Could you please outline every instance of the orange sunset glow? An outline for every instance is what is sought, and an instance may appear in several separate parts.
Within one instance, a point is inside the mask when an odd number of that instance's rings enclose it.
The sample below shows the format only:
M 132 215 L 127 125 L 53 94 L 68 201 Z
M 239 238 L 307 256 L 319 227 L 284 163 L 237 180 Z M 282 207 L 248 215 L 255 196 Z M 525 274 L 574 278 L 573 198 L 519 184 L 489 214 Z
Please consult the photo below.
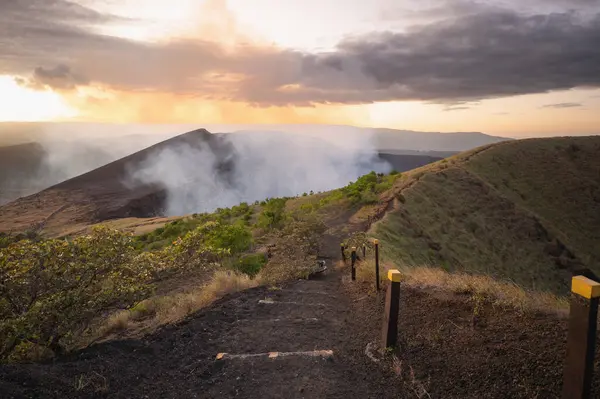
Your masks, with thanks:
M 245 1 L 238 0 L 108 1 L 80 1 L 81 16 L 66 6 L 63 17 L 80 27 L 88 35 L 72 39 L 72 48 L 64 47 L 61 41 L 51 41 L 43 48 L 57 48 L 53 52 L 35 59 L 17 54 L 0 60 L 0 121 L 83 121 L 127 123 L 304 123 L 339 124 L 435 131 L 483 131 L 494 134 L 518 137 L 525 136 L 598 133 L 600 124 L 600 90 L 596 88 L 592 77 L 552 77 L 546 87 L 523 88 L 528 77 L 512 82 L 510 74 L 493 88 L 494 72 L 472 81 L 468 74 L 430 86 L 439 77 L 410 75 L 419 72 L 398 71 L 398 75 L 378 77 L 388 70 L 364 64 L 376 58 L 359 55 L 369 44 L 371 35 L 392 34 L 403 40 L 418 40 L 420 28 L 426 35 L 427 23 L 439 22 L 453 33 L 452 18 L 474 19 L 478 14 L 457 15 L 450 9 L 438 16 L 409 1 L 395 2 L 380 0 L 371 5 L 338 1 L 284 3 L 273 0 Z M 318 69 L 341 61 L 342 57 L 349 57 L 343 68 L 329 68 L 318 78 L 309 77 L 310 68 Z M 86 45 L 89 36 L 105 45 Z M 387 10 L 395 10 L 394 17 L 383 17 Z M 431 66 L 441 62 L 432 53 Z M 366 76 L 364 71 L 376 70 L 376 75 Z M 481 15 L 488 11 L 481 1 Z M 439 71 L 452 67 L 439 64 Z M 586 23 L 574 19 L 571 23 Z

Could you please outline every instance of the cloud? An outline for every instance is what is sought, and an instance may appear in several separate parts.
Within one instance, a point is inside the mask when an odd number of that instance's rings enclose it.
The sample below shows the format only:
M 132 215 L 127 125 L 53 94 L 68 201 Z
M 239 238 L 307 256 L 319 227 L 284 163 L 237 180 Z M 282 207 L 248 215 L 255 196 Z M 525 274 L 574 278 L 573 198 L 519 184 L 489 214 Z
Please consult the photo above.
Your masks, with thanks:
M 472 12 L 456 12 L 442 21 L 412 27 L 402 32 L 376 32 L 342 41 L 333 52 L 309 53 L 249 43 L 226 47 L 212 41 L 189 38 L 153 43 L 135 41 L 100 34 L 94 26 L 111 22 L 114 17 L 62 0 L 14 0 L 0 3 L 0 26 L 6 27 L 7 34 L 0 36 L 0 73 L 22 76 L 33 75 L 33 80 L 58 88 L 72 87 L 78 84 L 102 85 L 116 90 L 178 93 L 211 100 L 238 101 L 264 106 L 306 105 L 335 103 L 352 104 L 397 100 L 418 100 L 449 104 L 485 99 L 584 87 L 600 87 L 600 52 L 597 45 L 600 41 L 600 13 L 590 14 L 584 19 L 570 11 L 533 15 L 479 4 Z M 232 21 L 228 21 L 228 30 L 235 31 Z
M 583 104 L 579 103 L 565 102 L 567 103 L 562 103 L 548 104 L 543 106 L 543 108 L 555 108 L 559 109 L 566 108 L 581 107 L 582 105 Z
M 457 111 L 470 109 L 472 107 L 460 106 L 449 106 L 444 108 L 444 111 Z
M 39 89 L 43 90 L 47 87 L 58 90 L 70 90 L 79 85 L 85 85 L 89 83 L 89 80 L 82 76 L 72 71 L 70 67 L 63 64 L 59 64 L 53 68 L 36 67 L 31 78 L 18 78 L 17 81 L 20 84 L 30 88 Z

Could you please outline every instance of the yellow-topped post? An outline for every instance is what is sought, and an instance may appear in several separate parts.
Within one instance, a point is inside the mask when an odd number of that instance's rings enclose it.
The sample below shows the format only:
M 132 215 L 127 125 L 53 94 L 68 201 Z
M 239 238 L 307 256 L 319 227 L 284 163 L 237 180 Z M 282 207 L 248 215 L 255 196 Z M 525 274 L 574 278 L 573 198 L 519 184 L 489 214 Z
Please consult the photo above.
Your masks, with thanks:
M 342 241 L 341 246 L 341 251 L 342 259 L 344 263 L 346 262 L 345 247 L 344 243 Z
M 572 277 L 572 284 L 571 291 L 576 294 L 587 299 L 598 298 L 600 297 L 600 283 L 597 282 L 585 276 L 580 275 Z
M 563 383 L 562 398 L 582 399 L 591 397 L 591 389 L 594 365 L 598 306 L 600 295 L 600 283 L 594 277 L 593 273 L 586 271 L 587 276 L 579 275 L 573 277 L 571 283 L 572 296 L 570 306 L 569 324 L 565 367 L 563 375 Z
M 400 289 L 401 273 L 397 270 L 388 270 L 388 276 L 389 284 L 387 289 L 384 313 L 384 320 L 382 328 L 382 344 L 384 348 L 396 346 L 398 337 L 398 322 L 400 299 Z

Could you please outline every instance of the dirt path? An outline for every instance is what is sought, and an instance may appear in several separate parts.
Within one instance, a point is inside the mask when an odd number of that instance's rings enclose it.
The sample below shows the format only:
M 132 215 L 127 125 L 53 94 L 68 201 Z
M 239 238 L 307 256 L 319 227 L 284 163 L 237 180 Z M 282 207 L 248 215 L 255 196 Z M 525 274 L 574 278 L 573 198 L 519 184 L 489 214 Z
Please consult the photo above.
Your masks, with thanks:
M 53 364 L 10 366 L 0 367 L 0 388 L 3 398 L 27 397 L 195 398 L 347 398 L 402 398 L 395 375 L 369 360 L 364 354 L 365 346 L 364 335 L 359 333 L 361 327 L 352 312 L 351 300 L 344 295 L 340 272 L 331 272 L 319 279 L 295 281 L 278 290 L 258 288 L 226 298 L 178 325 L 167 327 L 141 341 L 119 341 L 96 346 Z M 228 353 L 220 360 L 215 360 L 218 353 Z M 243 359 L 235 355 L 257 355 Z

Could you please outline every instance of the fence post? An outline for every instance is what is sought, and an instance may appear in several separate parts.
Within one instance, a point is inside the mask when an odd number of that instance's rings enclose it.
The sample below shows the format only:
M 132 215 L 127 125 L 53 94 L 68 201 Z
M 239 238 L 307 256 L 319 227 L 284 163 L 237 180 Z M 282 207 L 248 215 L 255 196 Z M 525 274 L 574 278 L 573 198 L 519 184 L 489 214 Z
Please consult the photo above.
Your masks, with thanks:
M 591 397 L 591 386 L 593 374 L 597 323 L 598 304 L 600 296 L 600 283 L 584 276 L 573 276 L 571 290 L 573 294 L 571 298 L 565 368 L 563 375 L 562 399 L 586 399 Z
M 357 256 L 356 253 L 356 247 L 352 247 L 351 258 L 351 266 L 352 280 L 355 281 L 356 279 L 356 273 L 355 264 Z
M 375 239 L 374 241 L 375 249 L 375 265 L 376 285 L 377 291 L 380 291 L 380 285 L 379 264 L 379 240 Z
M 344 243 L 341 243 L 341 251 L 342 259 L 345 265 L 346 261 L 345 248 Z
M 401 273 L 397 270 L 388 270 L 388 278 L 390 281 L 387 291 L 386 296 L 382 334 L 382 342 L 383 348 L 395 347 L 397 343 L 398 333 L 398 321 L 400 298 L 400 287 Z
M 366 245 L 364 242 L 362 247 L 363 261 L 366 257 Z

